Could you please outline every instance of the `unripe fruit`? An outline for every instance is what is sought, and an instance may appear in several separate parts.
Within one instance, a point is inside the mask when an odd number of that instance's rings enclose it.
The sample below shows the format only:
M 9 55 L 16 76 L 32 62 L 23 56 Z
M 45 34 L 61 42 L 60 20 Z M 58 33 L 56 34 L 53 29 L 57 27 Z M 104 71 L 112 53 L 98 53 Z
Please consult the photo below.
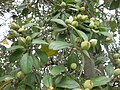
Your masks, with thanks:
M 65 7 L 66 5 L 65 1 L 64 3 L 63 1 L 60 5 L 61 7 Z
M 95 21 L 95 18 L 93 17 L 89 19 L 91 20 L 89 21 Z
M 82 16 L 81 14 L 78 14 L 77 17 L 78 20 L 81 20 Z
M 115 53 L 113 56 L 114 59 L 118 59 L 120 56 L 120 54 L 119 53 Z
M 50 86 L 49 86 L 47 90 L 54 90 L 54 87 Z
M 95 26 L 94 21 L 90 21 L 89 27 L 92 28 L 96 27 Z
M 85 7 L 81 7 L 80 10 L 80 11 L 84 12 L 82 11 L 85 11 Z
M 20 70 L 17 74 L 17 78 L 22 79 L 24 78 L 24 73 L 21 71 Z
M 93 87 L 93 82 L 90 80 L 86 80 L 83 85 L 84 85 L 84 88 L 87 88 L 92 89 Z
M 76 43 L 80 43 L 81 41 L 80 37 L 76 37 L 75 40 Z
M 116 65 L 120 65 L 120 59 L 115 59 L 115 63 Z
M 26 38 L 26 43 L 30 43 L 31 42 L 31 38 L 32 37 L 28 36 Z
M 96 46 L 97 42 L 97 39 L 91 39 L 90 42 L 92 46 Z
M 82 15 L 81 19 L 84 21 L 88 19 L 88 15 Z
M 108 37 L 105 39 L 106 43 L 111 43 L 112 42 L 112 38 Z
M 17 30 L 21 27 L 20 26 L 13 22 L 12 24 L 11 22 L 10 29 Z
M 120 75 L 120 68 L 118 68 L 114 70 L 114 75 L 116 76 Z
M 78 21 L 73 21 L 72 24 L 75 28 L 76 27 L 78 26 Z
M 76 9 L 80 9 L 80 7 L 79 6 L 75 6 Z
M 69 19 L 66 19 L 65 22 L 66 24 L 70 24 L 71 23 Z
M 86 41 L 83 41 L 81 44 L 81 48 L 84 50 L 88 50 L 90 47 L 90 42 Z
M 76 69 L 77 68 L 77 64 L 76 63 L 72 63 L 70 66 L 71 69 Z
M 19 45 L 23 45 L 23 47 L 26 43 L 26 39 L 23 37 L 18 37 L 18 43 Z
M 76 89 L 72 89 L 75 90 L 83 90 L 79 88 L 74 88 Z
M 23 32 L 24 30 L 25 29 L 21 28 L 17 31 L 19 32 Z

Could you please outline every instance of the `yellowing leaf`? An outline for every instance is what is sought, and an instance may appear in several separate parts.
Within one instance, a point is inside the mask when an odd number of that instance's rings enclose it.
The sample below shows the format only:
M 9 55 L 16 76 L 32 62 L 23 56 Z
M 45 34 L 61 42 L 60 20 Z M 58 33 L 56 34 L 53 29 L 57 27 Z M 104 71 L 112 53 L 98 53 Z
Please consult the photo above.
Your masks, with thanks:
M 57 50 L 52 50 L 48 48 L 48 45 L 44 45 L 43 44 L 42 49 L 48 56 L 52 56 L 56 54 L 57 54 Z
M 5 39 L 1 42 L 4 44 L 5 44 L 9 45 L 8 41 Z

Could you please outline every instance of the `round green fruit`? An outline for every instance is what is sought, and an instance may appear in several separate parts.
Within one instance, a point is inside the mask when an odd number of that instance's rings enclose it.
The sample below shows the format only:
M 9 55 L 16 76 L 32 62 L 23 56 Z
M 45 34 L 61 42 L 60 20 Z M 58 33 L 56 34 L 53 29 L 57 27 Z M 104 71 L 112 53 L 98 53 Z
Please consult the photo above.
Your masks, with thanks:
M 110 37 L 108 37 L 105 39 L 106 43 L 111 43 L 112 42 L 112 38 Z
M 75 69 L 77 68 L 77 64 L 76 63 L 72 63 L 70 66 L 70 68 L 74 70 Z
M 26 43 L 30 43 L 31 42 L 31 38 L 32 37 L 28 36 L 26 38 Z
M 81 48 L 84 50 L 88 50 L 89 49 L 91 45 L 90 46 L 90 42 L 86 41 L 83 41 L 81 44 Z
M 65 7 L 66 5 L 65 1 L 64 3 L 63 1 L 60 5 L 61 7 Z
M 115 59 L 115 63 L 116 65 L 120 65 L 120 59 Z
M 24 32 L 24 30 L 25 29 L 21 28 L 17 31 L 20 32 Z
M 54 87 L 53 86 L 49 86 L 47 90 L 54 90 Z
M 73 21 L 72 24 L 75 28 L 76 27 L 78 26 L 78 21 Z
M 17 30 L 21 27 L 20 26 L 13 22 L 12 24 L 11 22 L 10 29 Z
M 81 20 L 85 21 L 86 20 L 88 19 L 88 15 L 82 15 Z
M 66 19 L 65 22 L 66 24 L 70 24 L 71 23 L 69 19 Z
M 80 43 L 81 41 L 80 37 L 76 37 L 75 40 L 76 43 Z
M 119 53 L 115 53 L 113 56 L 114 59 L 118 59 L 120 56 L 120 54 Z
M 93 82 L 90 80 L 86 80 L 83 85 L 84 85 L 85 90 L 86 88 L 91 89 L 93 88 Z
M 18 44 L 24 46 L 26 43 L 26 39 L 23 37 L 18 37 Z
M 85 7 L 81 7 L 80 10 L 80 11 L 84 12 L 82 11 L 85 11 Z
M 91 39 L 90 42 L 92 46 L 96 46 L 97 42 L 97 39 Z
M 77 16 L 77 20 L 81 20 L 82 16 L 83 15 L 79 14 Z
M 120 75 L 120 68 L 118 68 L 114 70 L 114 75 L 116 76 Z
M 21 71 L 20 70 L 17 74 L 17 78 L 22 79 L 24 78 L 24 73 Z

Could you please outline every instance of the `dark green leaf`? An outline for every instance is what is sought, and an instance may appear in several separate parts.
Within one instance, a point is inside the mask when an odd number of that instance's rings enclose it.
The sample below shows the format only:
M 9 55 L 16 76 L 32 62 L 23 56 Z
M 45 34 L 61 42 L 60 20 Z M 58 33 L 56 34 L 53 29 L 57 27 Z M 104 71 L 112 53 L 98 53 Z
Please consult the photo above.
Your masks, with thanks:
M 36 53 L 38 57 L 40 57 L 41 62 L 44 64 L 46 64 L 48 61 L 48 57 L 46 53 L 44 51 L 40 50 L 36 50 Z
M 112 76 L 112 75 L 114 71 L 113 65 L 109 64 L 105 67 L 105 70 L 107 74 L 107 75 Z
M 78 88 L 80 87 L 78 83 L 74 80 L 69 78 L 64 78 L 66 79 L 62 79 L 62 81 L 59 81 L 61 82 L 57 84 L 56 87 L 67 88 L 69 89 Z
M 35 39 L 31 42 L 34 44 L 48 44 L 46 41 L 38 39 Z
M 24 49 L 24 47 L 23 46 L 15 45 L 17 46 L 13 46 L 8 49 L 9 51 L 19 49 Z
M 113 0 L 111 4 L 110 5 L 110 10 L 112 10 L 118 8 L 119 8 L 120 2 L 119 0 Z
M 59 75 L 60 73 L 65 71 L 65 70 L 64 66 L 54 66 L 51 71 L 50 71 L 52 75 Z
M 20 65 L 23 72 L 26 73 L 30 73 L 32 70 L 32 62 L 33 62 L 31 58 L 28 54 L 29 53 L 25 53 L 22 57 L 20 61 Z
M 42 80 L 43 84 L 47 87 L 54 85 L 53 84 L 53 80 L 51 76 L 49 75 L 45 75 Z
M 79 30 L 76 30 L 77 34 L 85 40 L 89 41 L 88 40 L 88 36 L 83 32 Z
M 110 20 L 110 25 L 111 29 L 115 29 L 117 26 L 117 24 L 115 20 L 111 21 Z
M 70 47 L 72 44 L 62 41 L 54 41 L 50 43 L 49 48 L 50 49 L 57 50 Z
M 110 83 L 111 78 L 109 78 L 104 76 L 101 76 L 92 78 L 91 79 L 93 83 L 94 87 L 97 86 L 99 86 L 107 84 L 109 81 Z
M 63 20 L 59 19 L 51 19 L 52 22 L 55 22 L 66 27 L 67 27 L 67 26 Z
M 41 68 L 40 67 L 40 63 L 38 59 L 38 58 L 33 55 L 32 54 L 33 62 L 33 66 L 37 69 Z

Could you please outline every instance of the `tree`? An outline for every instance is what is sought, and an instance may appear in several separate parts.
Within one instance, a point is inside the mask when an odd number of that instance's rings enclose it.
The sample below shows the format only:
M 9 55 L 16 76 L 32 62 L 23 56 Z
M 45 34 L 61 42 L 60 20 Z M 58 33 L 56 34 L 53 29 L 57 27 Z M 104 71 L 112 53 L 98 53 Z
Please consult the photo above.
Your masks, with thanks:
M 2 42 L 0 49 L 1 49 L 0 54 L 0 90 L 119 90 L 120 88 L 120 48 L 118 43 L 117 45 L 115 38 L 115 33 L 119 31 L 119 0 L 114 0 L 110 1 L 108 0 L 104 0 L 103 4 L 99 5 L 99 0 L 38 0 L 24 0 L 19 4 L 12 1 L 0 1 L 1 5 L 3 11 L 1 13 L 3 16 L 5 11 L 11 13 L 13 20 L 9 25 L 9 33 L 5 37 L 5 38 Z M 108 17 L 106 13 L 102 10 L 105 8 L 116 11 L 115 15 Z M 10 48 L 6 48 L 3 44 L 9 44 L 8 40 L 13 42 Z M 2 7 L 2 5 L 6 5 L 7 8 Z

